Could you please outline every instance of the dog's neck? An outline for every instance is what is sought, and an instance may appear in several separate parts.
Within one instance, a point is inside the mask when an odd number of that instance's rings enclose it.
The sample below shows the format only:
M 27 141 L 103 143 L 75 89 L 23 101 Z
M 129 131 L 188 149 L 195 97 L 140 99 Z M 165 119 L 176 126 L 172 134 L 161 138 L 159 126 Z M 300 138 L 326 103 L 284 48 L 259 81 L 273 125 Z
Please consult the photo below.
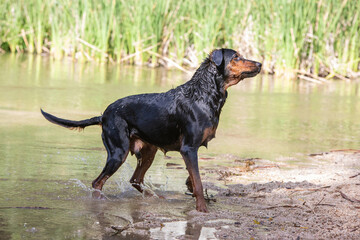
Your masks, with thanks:
M 207 57 L 196 71 L 191 79 L 186 83 L 180 86 L 183 94 L 193 102 L 203 102 L 215 113 L 216 117 L 219 117 L 222 108 L 224 104 L 227 97 L 227 93 L 222 85 L 224 81 L 223 82 L 223 77 L 218 71 L 213 63 L 212 63 Z

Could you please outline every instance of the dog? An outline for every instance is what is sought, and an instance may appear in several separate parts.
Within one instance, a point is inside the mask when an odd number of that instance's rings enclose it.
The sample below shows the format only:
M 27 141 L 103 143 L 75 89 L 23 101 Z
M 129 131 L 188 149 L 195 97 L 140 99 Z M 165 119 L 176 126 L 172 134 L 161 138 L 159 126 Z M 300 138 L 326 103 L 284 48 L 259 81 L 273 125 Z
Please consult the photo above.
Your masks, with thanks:
M 97 192 L 101 191 L 107 179 L 112 176 L 125 161 L 129 152 L 137 157 L 137 165 L 130 182 L 139 192 L 143 192 L 142 184 L 144 179 L 144 175 L 151 165 L 158 149 L 164 152 L 171 151 L 179 151 L 184 160 L 189 174 L 186 184 L 196 199 L 196 210 L 202 212 L 208 212 L 203 192 L 203 188 L 198 167 L 198 149 L 202 146 L 206 146 L 209 141 L 215 137 L 221 111 L 227 97 L 227 89 L 231 86 L 236 84 L 245 78 L 254 77 L 261 71 L 261 63 L 245 59 L 237 51 L 222 48 L 213 50 L 201 64 L 189 81 L 177 87 L 166 92 L 134 95 L 122 98 L 109 105 L 102 115 L 79 121 L 68 120 L 56 117 L 40 109 L 43 116 L 52 123 L 71 129 L 77 128 L 82 129 L 91 125 L 102 125 L 102 139 L 108 155 L 106 164 L 99 176 L 92 182 L 92 186 Z

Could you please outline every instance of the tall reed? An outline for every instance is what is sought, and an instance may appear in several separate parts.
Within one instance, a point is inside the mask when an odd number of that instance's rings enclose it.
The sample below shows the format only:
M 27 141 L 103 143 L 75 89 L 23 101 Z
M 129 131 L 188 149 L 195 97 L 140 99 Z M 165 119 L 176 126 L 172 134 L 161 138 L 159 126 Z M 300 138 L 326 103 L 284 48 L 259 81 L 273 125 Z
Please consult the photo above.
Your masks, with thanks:
M 247 57 L 263 61 L 266 72 L 278 72 L 289 69 L 296 69 L 316 75 L 333 76 L 351 76 L 360 69 L 360 1 L 340 0 L 310 0 L 306 1 L 288 0 L 225 1 L 179 0 L 84 0 L 80 1 L 64 0 L 1 0 L 0 5 L 0 52 L 11 52 L 48 53 L 58 59 L 69 56 L 79 61 L 98 61 L 125 62 L 135 64 L 178 66 L 184 65 L 195 67 L 213 48 L 226 47 L 237 49 Z

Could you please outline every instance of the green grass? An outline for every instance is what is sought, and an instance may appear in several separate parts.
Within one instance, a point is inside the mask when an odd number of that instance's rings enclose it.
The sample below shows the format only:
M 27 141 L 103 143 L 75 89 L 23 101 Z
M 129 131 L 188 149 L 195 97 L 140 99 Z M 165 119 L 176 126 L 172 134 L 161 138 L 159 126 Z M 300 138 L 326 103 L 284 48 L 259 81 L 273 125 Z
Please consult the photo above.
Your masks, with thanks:
M 264 70 L 268 72 L 280 72 L 291 69 L 301 70 L 317 75 L 331 76 L 338 75 L 349 76 L 360 69 L 360 2 L 349 0 L 273 0 L 239 1 L 231 0 L 225 1 L 211 0 L 207 1 L 197 0 L 85 0 L 81 1 L 63 0 L 1 0 L 0 5 L 0 47 L 2 52 L 50 53 L 56 60 L 68 56 L 80 61 L 107 61 L 155 66 L 159 64 L 168 65 L 175 64 L 196 67 L 213 48 L 226 47 L 237 49 L 246 57 L 258 60 L 264 63 Z

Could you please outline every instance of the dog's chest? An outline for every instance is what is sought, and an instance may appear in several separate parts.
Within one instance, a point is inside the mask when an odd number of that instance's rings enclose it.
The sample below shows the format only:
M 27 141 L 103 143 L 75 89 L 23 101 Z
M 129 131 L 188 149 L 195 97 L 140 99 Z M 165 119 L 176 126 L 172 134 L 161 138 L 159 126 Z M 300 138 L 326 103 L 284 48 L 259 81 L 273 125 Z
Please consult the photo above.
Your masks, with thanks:
M 212 127 L 205 128 L 203 131 L 202 140 L 201 145 L 207 147 L 207 143 L 214 138 L 215 138 L 215 135 L 217 127 L 216 126 L 212 126 Z

